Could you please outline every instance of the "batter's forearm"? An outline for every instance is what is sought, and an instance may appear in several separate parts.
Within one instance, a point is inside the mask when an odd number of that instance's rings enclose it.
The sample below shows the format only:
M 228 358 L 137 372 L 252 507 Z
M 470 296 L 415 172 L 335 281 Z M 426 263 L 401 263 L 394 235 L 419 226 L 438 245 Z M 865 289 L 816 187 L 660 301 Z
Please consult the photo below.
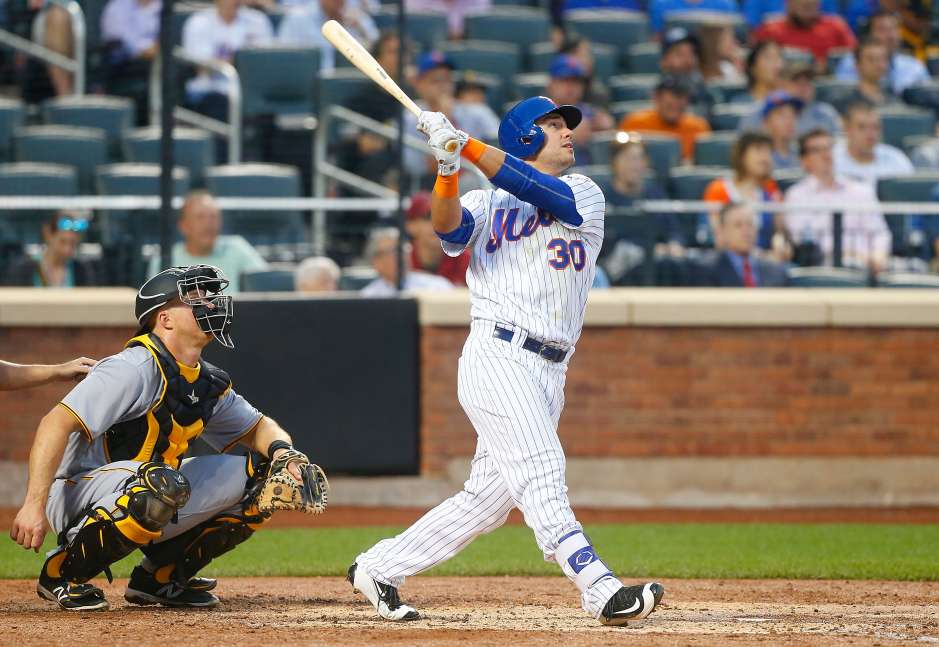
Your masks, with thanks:
M 29 458 L 29 472 L 25 504 L 44 506 L 57 469 L 62 459 L 70 434 L 79 431 L 80 427 L 76 419 L 62 406 L 57 406 L 42 419 L 37 429 Z
M 475 139 L 470 139 L 464 147 L 462 151 L 462 156 L 471 162 L 485 174 L 487 178 L 493 178 L 503 166 L 506 156 L 505 152 L 497 148 L 485 144 Z
M 460 227 L 462 220 L 462 209 L 459 197 L 458 182 L 458 174 L 447 176 L 438 176 L 431 197 L 431 219 L 434 230 L 440 234 L 448 234 Z

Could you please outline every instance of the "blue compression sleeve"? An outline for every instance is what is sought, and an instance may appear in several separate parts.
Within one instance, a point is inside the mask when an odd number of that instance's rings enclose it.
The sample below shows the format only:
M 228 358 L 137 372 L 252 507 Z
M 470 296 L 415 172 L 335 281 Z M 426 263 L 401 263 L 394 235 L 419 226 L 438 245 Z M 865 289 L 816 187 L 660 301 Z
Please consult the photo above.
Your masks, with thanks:
M 442 240 L 454 244 L 465 245 L 470 239 L 474 230 L 475 225 L 475 221 L 470 211 L 463 207 L 461 223 L 455 230 L 447 233 L 435 232 L 438 237 Z
M 577 212 L 575 198 L 570 186 L 557 178 L 540 172 L 529 164 L 507 153 L 503 165 L 491 179 L 491 183 L 521 199 L 549 212 L 559 220 L 576 227 L 583 223 L 583 217 Z

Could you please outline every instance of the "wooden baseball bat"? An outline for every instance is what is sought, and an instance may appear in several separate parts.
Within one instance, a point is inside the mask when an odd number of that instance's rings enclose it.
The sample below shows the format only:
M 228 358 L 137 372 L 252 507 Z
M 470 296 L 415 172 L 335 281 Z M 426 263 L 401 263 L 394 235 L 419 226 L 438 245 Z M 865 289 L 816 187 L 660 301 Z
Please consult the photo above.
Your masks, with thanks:
M 321 28 L 322 34 L 346 59 L 403 105 L 408 110 L 418 118 L 422 111 L 410 97 L 404 92 L 375 59 L 340 23 L 334 20 L 329 20 Z M 448 151 L 453 152 L 458 145 L 458 141 L 452 140 L 445 145 Z

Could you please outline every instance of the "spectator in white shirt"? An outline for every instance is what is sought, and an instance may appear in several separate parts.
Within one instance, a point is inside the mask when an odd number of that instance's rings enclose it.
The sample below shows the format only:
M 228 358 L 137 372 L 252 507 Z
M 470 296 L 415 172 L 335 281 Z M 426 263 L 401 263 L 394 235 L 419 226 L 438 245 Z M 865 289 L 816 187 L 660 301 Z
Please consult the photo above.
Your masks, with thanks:
M 391 297 L 397 294 L 398 263 L 397 254 L 398 243 L 400 234 L 398 229 L 389 227 L 375 229 L 371 232 L 365 248 L 366 259 L 371 263 L 379 276 L 360 291 L 361 296 L 374 297 Z M 412 256 L 411 243 L 404 243 L 402 252 L 404 260 L 404 278 L 401 289 L 406 291 L 421 290 L 446 290 L 453 289 L 452 283 L 443 277 L 410 269 L 410 260 Z
M 317 47 L 321 53 L 321 70 L 328 71 L 334 69 L 336 64 L 336 51 L 321 33 L 322 24 L 330 20 L 335 20 L 343 25 L 364 47 L 369 48 L 379 35 L 378 29 L 363 3 L 341 0 L 319 0 L 310 4 L 299 5 L 289 11 L 282 21 L 278 33 L 278 39 L 282 44 L 303 47 Z
M 273 39 L 273 31 L 269 18 L 260 11 L 242 6 L 241 0 L 215 0 L 214 6 L 193 14 L 184 25 L 182 43 L 186 54 L 198 60 L 232 62 L 236 51 L 244 48 L 270 45 Z M 227 107 L 228 83 L 225 78 L 206 69 L 201 69 L 195 78 L 187 83 L 187 100 L 196 110 L 216 119 L 227 120 Z
M 844 139 L 837 142 L 834 147 L 834 164 L 836 174 L 868 183 L 875 191 L 877 179 L 881 177 L 913 174 L 914 168 L 908 157 L 899 149 L 881 142 L 882 129 L 880 117 L 876 107 L 868 102 L 855 102 L 846 109 L 844 117 Z
M 492 0 L 404 0 L 406 10 L 412 12 L 434 12 L 447 14 L 449 35 L 452 38 L 462 38 L 465 18 L 468 14 L 488 11 L 492 5 Z
M 816 129 L 799 138 L 799 154 L 807 176 L 790 187 L 785 194 L 785 203 L 794 205 L 817 203 L 842 210 L 842 251 L 844 264 L 870 268 L 876 272 L 884 269 L 891 252 L 891 235 L 882 213 L 844 210 L 845 206 L 877 204 L 876 192 L 871 185 L 851 180 L 836 174 L 833 154 L 834 140 L 826 130 Z M 824 210 L 799 209 L 785 213 L 785 226 L 796 244 L 815 244 L 823 255 L 825 264 L 832 264 L 833 236 L 831 212 Z
M 145 125 L 147 117 L 148 84 L 150 73 L 150 64 L 159 51 L 159 17 L 162 5 L 161 0 L 109 0 L 103 11 L 101 19 L 101 37 L 105 45 L 104 68 L 106 75 L 105 83 L 108 94 L 129 97 L 135 101 L 137 125 Z

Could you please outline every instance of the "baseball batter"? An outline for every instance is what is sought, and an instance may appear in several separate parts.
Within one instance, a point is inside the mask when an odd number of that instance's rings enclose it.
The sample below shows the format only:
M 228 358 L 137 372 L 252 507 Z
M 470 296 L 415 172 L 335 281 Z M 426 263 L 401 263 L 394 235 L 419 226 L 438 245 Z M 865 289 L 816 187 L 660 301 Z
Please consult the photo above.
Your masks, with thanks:
M 402 534 L 382 541 L 358 557 L 347 573 L 351 584 L 368 598 L 382 618 L 398 621 L 419 619 L 419 612 L 399 600 L 398 589 L 407 577 L 424 571 L 455 555 L 478 536 L 502 525 L 513 507 L 519 507 L 547 561 L 555 561 L 580 591 L 583 608 L 602 624 L 619 625 L 648 616 L 660 601 L 665 590 L 658 582 L 625 587 L 600 558 L 572 512 L 565 483 L 565 456 L 557 434 L 567 365 L 581 332 L 586 301 L 603 239 L 605 200 L 596 183 L 581 174 L 561 175 L 575 162 L 571 134 L 582 119 L 576 106 L 557 105 L 543 96 L 521 101 L 506 114 L 499 128 L 500 151 L 454 129 L 443 114 L 423 112 L 418 122 L 439 164 L 432 200 L 432 220 L 445 252 L 453 257 L 472 247 L 467 283 L 471 293 L 471 330 L 459 361 L 458 398 L 479 436 L 476 453 L 463 491 L 438 505 Z M 457 180 L 461 156 L 478 166 L 498 189 L 470 191 L 460 199 Z M 447 142 L 460 142 L 455 151 L 447 151 Z
M 30 454 L 27 495 L 10 532 L 19 545 L 39 551 L 46 532 L 46 519 L 58 536 L 58 546 L 49 553 L 38 578 L 38 595 L 70 611 L 104 610 L 109 607 L 101 589 L 87 582 L 103 571 L 111 580 L 109 566 L 140 547 L 145 556 L 132 574 L 124 597 L 133 604 L 184 607 L 213 607 L 220 601 L 212 592 L 217 582 L 194 575 L 209 562 L 249 538 L 276 506 L 264 497 L 270 482 L 277 481 L 282 494 L 285 477 L 302 492 L 325 499 L 325 485 L 304 455 L 292 448 L 290 435 L 234 391 L 227 373 L 201 359 L 201 351 L 213 338 L 231 349 L 232 297 L 222 293 L 229 282 L 216 267 L 201 265 L 164 270 L 146 282 L 138 291 L 135 310 L 140 329 L 120 353 L 103 359 L 39 424 Z M 199 436 L 219 454 L 185 458 L 190 443 Z M 225 455 L 238 442 L 259 454 Z

